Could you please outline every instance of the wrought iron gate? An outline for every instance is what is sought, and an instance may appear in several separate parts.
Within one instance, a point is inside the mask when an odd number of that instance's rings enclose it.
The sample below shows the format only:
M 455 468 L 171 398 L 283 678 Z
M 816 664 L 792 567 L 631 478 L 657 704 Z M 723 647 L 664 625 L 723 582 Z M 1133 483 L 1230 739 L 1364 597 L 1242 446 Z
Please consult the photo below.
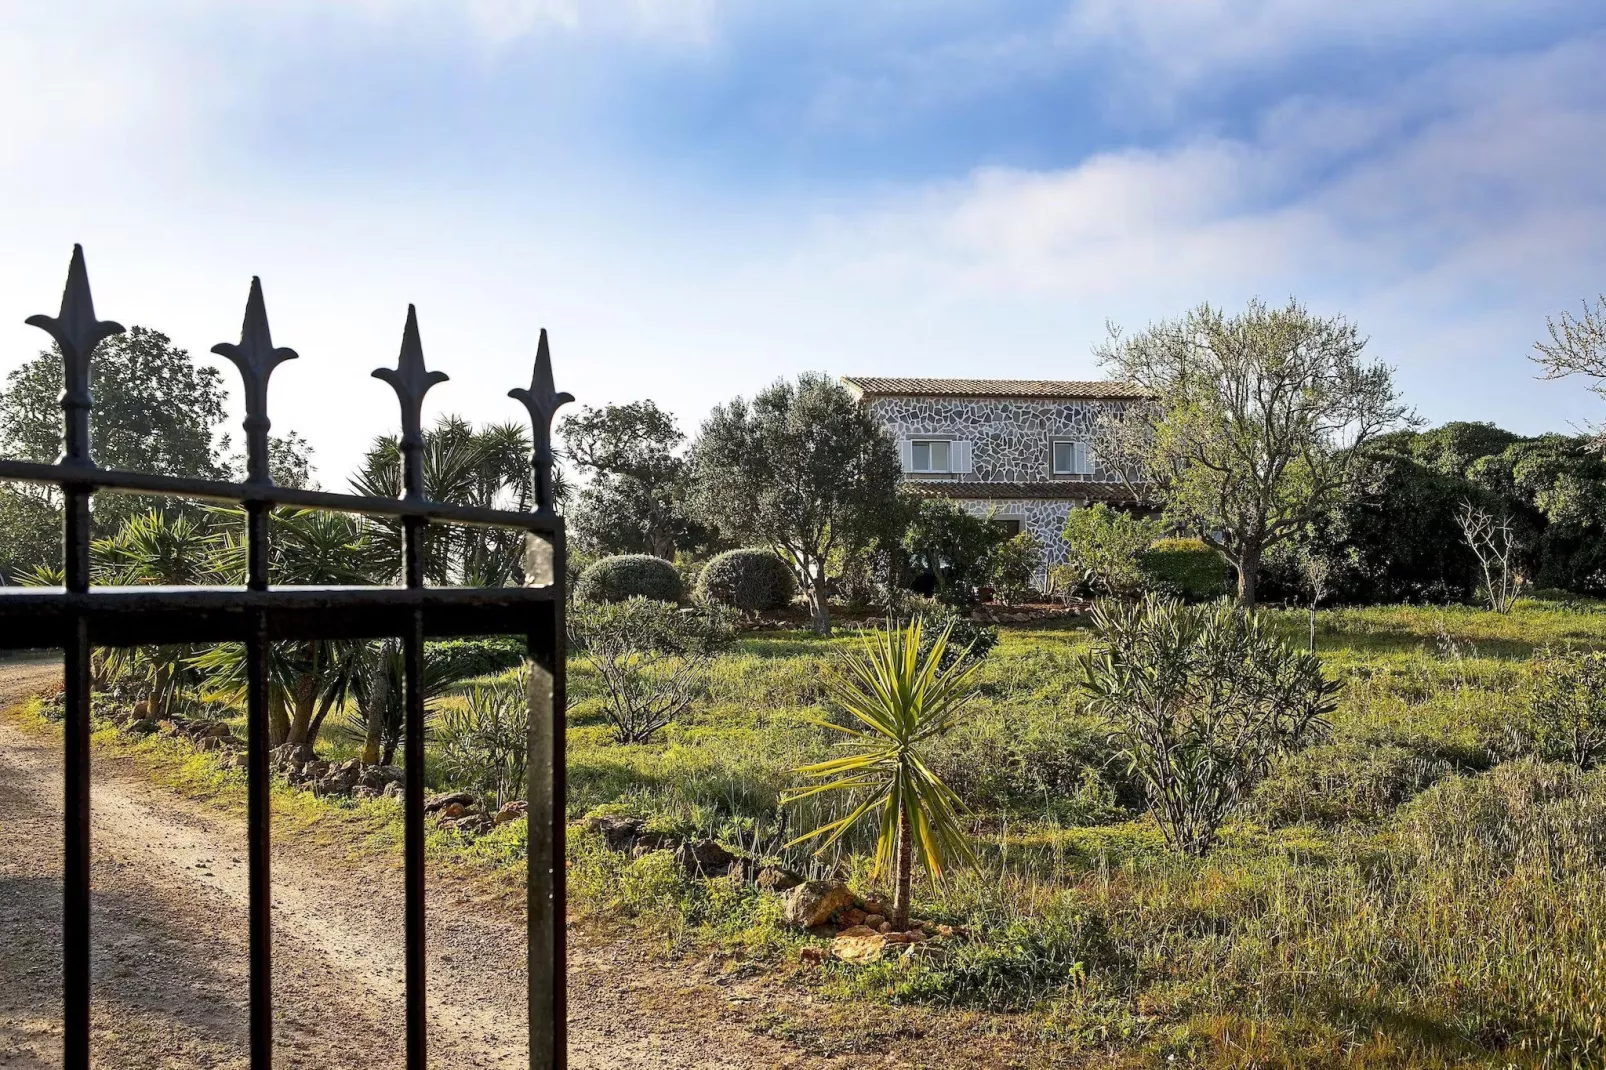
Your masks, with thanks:
M 90 364 L 97 345 L 124 328 L 96 318 L 81 248 L 75 245 L 59 314 L 28 319 L 55 339 L 64 361 L 64 453 L 54 465 L 0 459 L 0 479 L 57 485 L 64 498 L 65 588 L 0 588 L 0 650 L 60 647 L 65 653 L 64 1067 L 88 1070 L 90 1028 L 90 653 L 95 646 L 239 642 L 246 647 L 250 990 L 249 1041 L 252 1070 L 268 1070 L 272 1055 L 268 664 L 269 644 L 283 640 L 400 637 L 404 651 L 404 827 L 406 1068 L 426 1067 L 423 658 L 425 637 L 510 634 L 527 636 L 532 672 L 528 783 L 529 1038 L 532 1068 L 565 1066 L 564 805 L 564 525 L 553 506 L 551 421 L 556 409 L 573 398 L 554 389 L 546 333 L 541 331 L 531 386 L 508 392 L 530 410 L 537 509 L 531 513 L 433 503 L 424 494 L 420 409 L 426 391 L 448 377 L 425 368 L 414 309 L 409 306 L 397 367 L 373 372 L 392 386 L 401 405 L 403 497 L 387 499 L 275 487 L 269 475 L 267 389 L 274 367 L 298 354 L 273 344 L 259 280 L 251 283 L 240 340 L 212 349 L 236 364 L 244 380 L 248 474 L 242 484 L 102 469 L 92 461 Z M 168 496 L 238 504 L 243 507 L 248 546 L 246 587 L 91 587 L 89 502 L 96 491 Z M 268 516 L 279 505 L 399 519 L 403 531 L 401 587 L 283 587 L 269 584 Z M 430 523 L 500 527 L 525 531 L 525 586 L 494 588 L 425 587 L 421 539 Z

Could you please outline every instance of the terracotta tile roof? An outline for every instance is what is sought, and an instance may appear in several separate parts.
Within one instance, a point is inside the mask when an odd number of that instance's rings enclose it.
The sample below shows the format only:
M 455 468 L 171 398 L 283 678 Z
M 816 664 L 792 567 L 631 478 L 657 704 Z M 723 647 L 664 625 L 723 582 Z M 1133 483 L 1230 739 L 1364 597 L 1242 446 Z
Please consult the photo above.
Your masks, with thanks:
M 1117 381 L 1073 381 L 908 378 L 844 376 L 842 381 L 867 396 L 979 397 L 987 398 L 1096 399 L 1126 399 L 1146 396 L 1145 391 L 1135 384 Z
M 958 481 L 914 479 L 905 481 L 903 487 L 917 496 L 969 500 L 1083 500 L 1109 502 L 1130 502 L 1130 492 L 1122 484 L 1111 482 L 1066 480 L 1021 482 L 981 481 L 976 480 Z

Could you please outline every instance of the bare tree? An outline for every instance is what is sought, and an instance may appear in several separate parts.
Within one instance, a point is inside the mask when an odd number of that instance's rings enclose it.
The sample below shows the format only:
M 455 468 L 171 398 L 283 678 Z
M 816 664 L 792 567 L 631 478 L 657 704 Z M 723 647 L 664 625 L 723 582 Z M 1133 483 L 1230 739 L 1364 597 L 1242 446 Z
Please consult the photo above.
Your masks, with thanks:
M 1478 559 L 1484 576 L 1484 585 L 1491 609 L 1502 614 L 1509 612 L 1522 585 L 1522 579 L 1518 565 L 1519 540 L 1508 514 L 1497 516 L 1464 500 L 1457 516 L 1463 539 Z
M 1593 309 L 1584 301 L 1581 315 L 1577 317 L 1568 312 L 1561 313 L 1559 317 L 1547 317 L 1548 342 L 1535 342 L 1533 360 L 1544 367 L 1544 379 L 1558 379 L 1578 374 L 1594 379 L 1589 389 L 1606 398 L 1606 295 L 1600 295 Z M 1598 425 L 1594 428 L 1596 448 L 1606 448 L 1606 430 Z
M 1101 465 L 1131 487 L 1140 483 L 1163 500 L 1168 521 L 1190 529 L 1223 553 L 1238 571 L 1240 604 L 1253 606 L 1262 559 L 1268 549 L 1289 539 L 1332 506 L 1368 488 L 1376 472 L 1362 448 L 1385 431 L 1415 420 L 1396 392 L 1390 367 L 1363 359 L 1365 341 L 1343 317 L 1317 318 L 1295 301 L 1275 310 L 1256 300 L 1241 314 L 1229 316 L 1205 304 L 1178 320 L 1161 322 L 1128 339 L 1115 330 L 1096 354 L 1114 376 L 1140 385 L 1153 400 L 1132 405 L 1124 419 L 1105 418 L 1098 446 Z

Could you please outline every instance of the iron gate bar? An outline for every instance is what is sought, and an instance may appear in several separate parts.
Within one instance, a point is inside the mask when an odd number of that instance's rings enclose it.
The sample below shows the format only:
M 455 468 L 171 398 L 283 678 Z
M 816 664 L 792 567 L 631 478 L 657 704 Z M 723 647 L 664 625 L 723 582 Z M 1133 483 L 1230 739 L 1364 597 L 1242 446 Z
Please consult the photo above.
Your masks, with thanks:
M 239 367 L 246 390 L 247 479 L 241 484 L 106 470 L 94 466 L 90 450 L 90 360 L 97 345 L 123 328 L 95 317 L 81 248 L 75 245 L 59 316 L 28 319 L 54 337 L 63 357 L 64 454 L 56 464 L 0 460 L 0 478 L 57 485 L 64 495 L 64 588 L 0 588 L 0 649 L 64 648 L 65 724 L 63 1014 L 65 1070 L 88 1070 L 90 1025 L 90 734 L 91 656 L 93 647 L 240 641 L 246 644 L 250 995 L 250 1059 L 253 1070 L 269 1070 L 272 1059 L 268 654 L 273 641 L 397 637 L 403 639 L 405 692 L 404 866 L 407 1070 L 424 1070 L 426 1051 L 422 658 L 426 637 L 496 634 L 524 634 L 532 661 L 531 684 L 528 898 L 531 1068 L 559 1070 L 566 1065 L 564 970 L 564 615 L 565 537 L 552 495 L 551 421 L 556 409 L 574 398 L 553 388 L 547 333 L 541 331 L 531 387 L 508 392 L 531 412 L 536 510 L 530 513 L 443 505 L 424 498 L 420 412 L 424 392 L 447 377 L 424 369 L 414 309 L 409 310 L 398 367 L 375 372 L 395 388 L 403 413 L 404 496 L 393 500 L 275 487 L 269 476 L 267 390 L 273 368 L 297 354 L 272 344 L 259 280 L 252 280 L 239 343 L 213 347 Z M 247 532 L 246 587 L 91 587 L 90 500 L 97 490 L 241 503 Z M 403 519 L 403 587 L 270 587 L 268 514 L 274 507 L 311 508 Z M 492 526 L 525 531 L 526 586 L 515 588 L 428 588 L 423 580 L 421 540 L 430 522 Z
M 376 516 L 417 517 L 439 522 L 486 527 L 511 528 L 546 534 L 554 533 L 561 522 L 556 516 L 401 499 L 376 498 L 257 484 L 240 484 L 192 478 L 141 474 L 98 468 L 84 470 L 81 480 L 98 492 L 161 495 L 227 503 L 261 502 L 265 504 Z M 65 473 L 60 465 L 0 459 L 0 479 L 60 485 Z

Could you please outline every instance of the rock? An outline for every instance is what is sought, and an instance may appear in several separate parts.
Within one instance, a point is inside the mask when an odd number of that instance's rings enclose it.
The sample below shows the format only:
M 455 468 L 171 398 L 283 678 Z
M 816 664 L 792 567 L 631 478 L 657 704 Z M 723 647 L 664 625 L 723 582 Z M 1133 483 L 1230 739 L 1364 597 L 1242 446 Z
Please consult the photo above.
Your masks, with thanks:
M 130 733 L 143 736 L 153 734 L 158 731 L 157 723 L 147 718 L 142 718 L 131 721 L 127 728 Z
M 316 780 L 325 778 L 329 775 L 331 768 L 330 763 L 320 760 L 309 760 L 302 766 L 302 771 L 308 778 Z
M 401 799 L 404 794 L 404 785 L 398 781 L 392 781 L 385 786 L 382 792 L 384 797 Z
M 855 897 L 844 883 L 832 881 L 807 881 L 791 889 L 788 895 L 784 913 L 786 924 L 801 928 L 812 928 L 825 924 L 838 910 L 854 905 Z
M 510 801 L 499 808 L 494 817 L 494 824 L 499 825 L 511 822 L 526 816 L 528 811 L 528 803 L 524 801 Z
M 863 925 L 850 928 L 839 933 L 833 940 L 830 951 L 831 955 L 846 962 L 863 964 L 878 961 L 882 956 L 889 942 L 887 937 Z
M 474 795 L 466 792 L 457 792 L 436 795 L 426 799 L 423 812 L 428 813 L 447 810 L 454 805 L 460 806 L 458 813 L 450 816 L 460 816 L 465 809 L 475 801 Z
M 884 940 L 887 945 L 901 945 L 909 942 L 909 934 L 895 931 L 889 931 L 881 934 Z
M 800 950 L 800 961 L 807 963 L 819 964 L 823 962 L 827 956 L 826 950 L 818 947 L 809 946 Z
M 360 785 L 352 791 L 352 798 L 363 800 L 370 800 L 380 797 L 380 792 L 372 787 L 365 785 Z
M 461 801 L 453 801 L 440 810 L 440 814 L 443 819 L 452 820 L 461 818 L 465 815 L 467 808 Z
M 884 934 L 889 933 L 893 931 L 893 927 L 890 921 L 883 921 L 876 927 L 878 931 Z
M 864 911 L 855 907 L 850 907 L 839 911 L 836 916 L 837 923 L 844 928 L 850 928 L 862 925 L 869 925 L 868 918 Z
M 132 720 L 148 720 L 150 716 L 150 708 L 147 700 L 140 700 L 134 706 L 132 712 Z
M 873 928 L 877 928 L 888 920 L 885 916 L 879 913 L 866 914 L 861 920 L 861 923 Z
M 867 897 L 863 903 L 863 908 L 868 915 L 880 915 L 884 919 L 891 914 L 890 908 L 881 900 L 877 897 Z
M 684 842 L 675 852 L 675 861 L 690 874 L 710 877 L 728 875 L 734 863 L 739 865 L 739 858 L 712 839 Z
M 645 821 L 638 817 L 620 815 L 588 816 L 582 826 L 585 830 L 601 834 L 607 846 L 612 850 L 624 852 L 634 846 L 645 829 Z
M 796 887 L 804 881 L 803 877 L 791 871 L 778 867 L 771 866 L 761 869 L 754 880 L 756 885 L 760 890 L 775 892 L 783 892 Z

